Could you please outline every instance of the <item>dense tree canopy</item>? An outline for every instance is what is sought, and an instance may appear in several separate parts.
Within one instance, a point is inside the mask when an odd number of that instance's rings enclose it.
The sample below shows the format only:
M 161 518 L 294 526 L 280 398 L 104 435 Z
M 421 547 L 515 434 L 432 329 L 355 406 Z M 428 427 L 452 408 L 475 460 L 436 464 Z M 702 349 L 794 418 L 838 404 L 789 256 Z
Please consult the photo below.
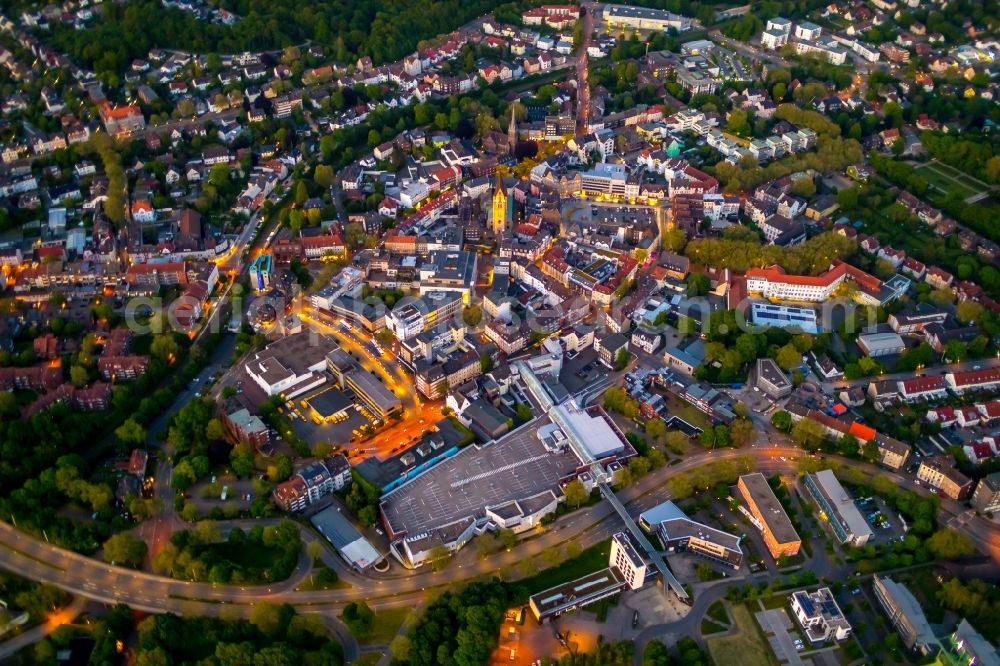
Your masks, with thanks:
M 175 48 L 204 53 L 233 53 L 271 49 L 309 42 L 332 46 L 333 56 L 344 63 L 360 56 L 370 56 L 375 63 L 394 61 L 413 51 L 420 41 L 451 30 L 497 7 L 491 0 L 442 0 L 432 3 L 401 2 L 397 0 L 375 0 L 364 2 L 341 0 L 271 2 L 266 0 L 227 0 L 219 4 L 242 17 L 233 27 L 226 27 L 196 19 L 190 14 L 174 8 L 166 8 L 157 0 L 137 0 L 126 4 L 106 3 L 100 7 L 104 15 L 89 28 L 80 30 L 55 24 L 55 44 L 98 72 L 120 74 L 136 58 L 143 58 L 152 47 Z

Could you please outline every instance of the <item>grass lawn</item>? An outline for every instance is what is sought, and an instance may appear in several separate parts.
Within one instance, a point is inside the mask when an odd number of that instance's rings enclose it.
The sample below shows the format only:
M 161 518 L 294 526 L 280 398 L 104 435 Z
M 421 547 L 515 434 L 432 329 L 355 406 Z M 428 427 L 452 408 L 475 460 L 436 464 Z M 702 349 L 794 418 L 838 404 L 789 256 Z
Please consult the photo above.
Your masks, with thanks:
M 227 560 L 235 566 L 251 570 L 262 570 L 271 566 L 282 554 L 281 549 L 276 547 L 269 547 L 262 544 L 249 547 L 245 544 L 239 543 L 220 542 L 208 546 L 219 558 Z
M 359 655 L 358 659 L 353 662 L 354 666 L 375 666 L 380 660 L 383 654 L 376 652 L 372 653 L 366 653 Z
M 526 590 L 525 597 L 586 575 L 607 567 L 610 550 L 610 540 L 605 540 L 586 549 L 577 557 L 566 560 L 560 564 L 517 582 L 517 584 Z
M 773 609 L 784 608 L 788 603 L 788 594 L 778 592 L 767 598 L 760 597 L 760 600 L 765 609 Z
M 359 637 L 359 643 L 363 645 L 387 645 L 395 636 L 401 626 L 412 612 L 412 608 L 392 608 L 376 612 L 371 627 L 365 636 Z
M 944 194 L 953 189 L 964 198 L 975 194 L 980 190 L 966 179 L 959 179 L 963 174 L 950 171 L 938 163 L 928 163 L 917 167 L 918 172 L 934 187 Z
M 778 662 L 746 606 L 741 606 L 731 608 L 736 632 L 730 635 L 706 639 L 708 651 L 715 664 L 739 664 L 743 666 L 778 666 Z
M 708 425 L 707 419 L 705 414 L 695 407 L 682 401 L 678 398 L 669 395 L 665 395 L 669 414 L 677 416 L 688 423 L 704 430 Z
M 704 617 L 701 622 L 700 629 L 702 635 L 705 636 L 724 632 L 728 630 L 728 628 L 715 623 Z
M 722 624 L 728 624 L 730 621 L 724 605 L 721 601 L 716 601 L 707 609 L 706 616 L 712 620 Z

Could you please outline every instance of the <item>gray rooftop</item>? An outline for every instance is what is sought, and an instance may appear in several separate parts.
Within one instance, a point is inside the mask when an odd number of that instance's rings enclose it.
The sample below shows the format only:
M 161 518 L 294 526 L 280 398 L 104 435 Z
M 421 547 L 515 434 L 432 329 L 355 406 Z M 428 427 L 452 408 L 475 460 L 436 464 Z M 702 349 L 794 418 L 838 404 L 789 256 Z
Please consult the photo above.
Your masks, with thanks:
M 560 480 L 573 473 L 580 463 L 572 452 L 548 453 L 537 435 L 538 428 L 549 423 L 548 417 L 537 420 L 532 428 L 519 430 L 491 444 L 484 446 L 469 446 L 382 498 L 381 506 L 388 524 L 395 533 L 405 532 L 414 536 L 467 517 L 480 515 L 489 506 L 499 506 L 514 500 L 527 500 L 547 490 L 557 490 Z
M 788 516 L 775 495 L 763 474 L 758 472 L 741 476 L 740 478 L 765 521 L 769 529 L 779 543 L 787 543 L 801 540 Z

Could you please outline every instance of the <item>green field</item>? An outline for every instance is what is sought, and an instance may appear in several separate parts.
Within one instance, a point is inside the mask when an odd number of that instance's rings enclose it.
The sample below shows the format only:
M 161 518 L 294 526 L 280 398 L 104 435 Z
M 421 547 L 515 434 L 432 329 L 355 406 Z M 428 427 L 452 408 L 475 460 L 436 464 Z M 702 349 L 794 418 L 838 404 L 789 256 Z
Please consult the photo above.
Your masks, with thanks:
M 525 579 L 518 581 L 517 585 L 522 586 L 527 592 L 526 597 L 595 572 L 607 567 L 610 553 L 610 540 L 605 540 L 582 551 L 580 555 Z
M 929 162 L 916 167 L 916 169 L 932 186 L 943 194 L 954 191 L 966 198 L 988 190 L 988 186 L 966 174 L 940 162 Z
M 702 636 L 707 636 L 728 631 L 728 628 L 711 621 L 707 618 L 703 618 L 701 622 L 700 629 Z
M 393 639 L 400 628 L 412 612 L 412 608 L 391 608 L 376 612 L 370 629 L 365 635 L 358 637 L 361 644 L 366 645 L 386 645 Z
M 723 624 L 729 624 L 729 617 L 723 604 L 722 601 L 716 601 L 707 609 L 706 616 L 716 623 Z
M 740 666 L 778 666 L 778 662 L 746 606 L 734 606 L 731 610 L 736 633 L 722 637 L 705 639 L 708 651 L 715 664 L 740 664 Z

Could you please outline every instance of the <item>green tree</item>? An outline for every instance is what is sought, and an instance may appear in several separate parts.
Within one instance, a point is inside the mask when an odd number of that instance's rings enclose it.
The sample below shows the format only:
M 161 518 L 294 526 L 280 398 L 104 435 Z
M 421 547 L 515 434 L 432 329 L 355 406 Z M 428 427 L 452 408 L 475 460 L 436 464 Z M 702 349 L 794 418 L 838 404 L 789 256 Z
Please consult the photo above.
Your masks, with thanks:
M 823 425 L 809 418 L 802 418 L 792 426 L 791 433 L 792 438 L 801 446 L 808 450 L 816 450 L 822 442 L 825 436 L 825 430 Z
M 150 348 L 150 352 L 152 356 L 162 361 L 169 361 L 176 357 L 178 350 L 178 345 L 172 333 L 162 333 L 154 336 Z
M 780 367 L 787 371 L 800 366 L 802 361 L 802 354 L 791 344 L 787 344 L 779 349 L 776 355 L 775 359 Z
M 978 322 L 982 316 L 984 311 L 984 307 L 975 301 L 969 300 L 963 300 L 956 306 L 956 315 L 960 322 L 967 323 Z
M 708 276 L 703 273 L 692 273 L 689 277 L 687 283 L 687 295 L 690 297 L 702 296 L 708 293 L 710 286 L 710 282 Z
M 86 386 L 89 380 L 89 375 L 87 369 L 79 365 L 73 365 L 70 369 L 70 381 L 75 387 L 80 388 Z
M 279 635 L 282 631 L 287 622 L 285 618 L 286 613 L 282 606 L 270 602 L 262 601 L 258 601 L 251 609 L 249 617 L 249 622 L 259 630 L 264 635 L 273 638 Z
M 483 312 L 481 306 L 477 304 L 463 307 L 462 315 L 464 323 L 468 326 L 473 328 L 479 325 L 483 318 Z
M 791 191 L 797 196 L 809 199 L 816 194 L 816 185 L 812 178 L 805 176 L 797 179 L 793 181 Z
M 564 489 L 565 500 L 568 505 L 574 508 L 578 508 L 586 502 L 589 497 L 589 493 L 583 483 L 580 479 L 574 479 L 568 483 Z
M 644 431 L 647 437 L 654 441 L 658 441 L 667 435 L 667 427 L 665 422 L 660 418 L 654 418 L 647 421 L 644 427 Z
M 617 353 L 615 361 L 615 367 L 616 371 L 621 371 L 625 369 L 630 361 L 631 356 L 627 348 L 628 347 L 623 347 Z
M 147 553 L 147 546 L 145 542 L 125 533 L 119 533 L 109 538 L 103 545 L 103 558 L 107 562 L 135 568 L 140 568 Z
M 371 628 L 372 623 L 375 617 L 375 613 L 367 605 L 364 601 L 357 601 L 349 603 L 345 606 L 342 616 L 345 623 L 351 630 L 354 635 L 361 637 L 365 636 Z
M 308 188 L 303 180 L 299 180 L 295 186 L 294 197 L 294 201 L 298 206 L 302 206 L 309 198 Z
M 122 445 L 134 447 L 144 444 L 147 437 L 146 430 L 132 417 L 130 417 L 120 425 L 115 431 L 115 435 L 117 439 Z
M 935 559 L 948 560 L 971 556 L 976 553 L 976 547 L 968 536 L 952 528 L 946 528 L 936 531 L 926 542 L 926 548 Z
M 683 455 L 687 453 L 690 449 L 690 439 L 684 432 L 677 430 L 673 430 L 666 434 L 664 442 L 667 449 L 676 454 Z
M 240 443 L 230 451 L 230 466 L 234 474 L 240 477 L 247 476 L 253 473 L 255 466 L 254 454 L 252 448 L 247 443 Z

